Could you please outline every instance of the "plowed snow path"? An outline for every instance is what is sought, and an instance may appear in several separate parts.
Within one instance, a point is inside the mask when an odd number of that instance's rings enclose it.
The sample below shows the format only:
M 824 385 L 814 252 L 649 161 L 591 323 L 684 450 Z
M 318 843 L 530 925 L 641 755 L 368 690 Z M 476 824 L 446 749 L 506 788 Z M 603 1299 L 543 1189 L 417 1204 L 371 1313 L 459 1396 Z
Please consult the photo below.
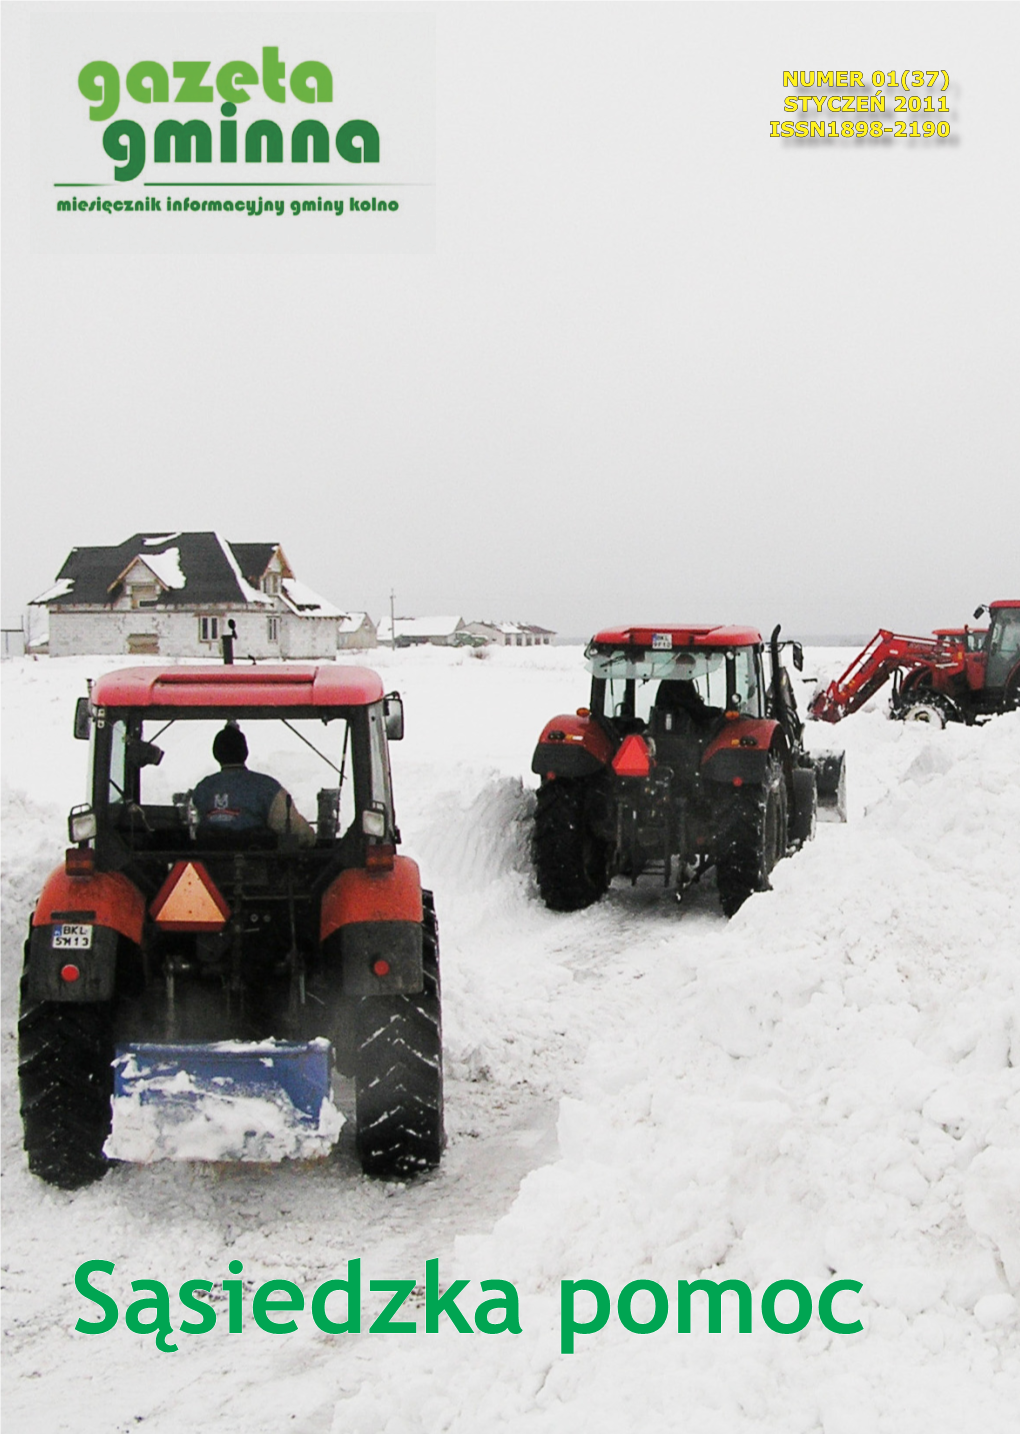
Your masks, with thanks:
M 14 1007 L 23 923 L 40 881 L 62 849 L 65 809 L 80 791 L 83 748 L 67 739 L 73 697 L 104 662 L 5 663 L 4 1077 L 6 1414 L 13 1430 L 296 1431 L 654 1430 L 1011 1431 L 1020 1405 L 1020 1012 L 1017 1005 L 1020 718 L 1001 719 L 982 732 L 910 730 L 867 711 L 836 730 L 850 750 L 852 822 L 821 827 L 815 844 L 777 869 L 774 893 L 754 898 L 727 924 L 706 887 L 681 914 L 653 891 L 620 889 L 591 911 L 556 918 L 537 903 L 526 864 L 528 760 L 540 723 L 583 699 L 579 653 L 558 649 L 474 659 L 463 653 L 370 654 L 407 699 L 408 741 L 395 751 L 395 782 L 405 843 L 436 892 L 442 935 L 450 1148 L 436 1176 L 402 1188 L 365 1182 L 345 1145 L 335 1163 L 306 1169 L 175 1166 L 115 1170 L 100 1186 L 68 1196 L 30 1179 L 22 1164 L 14 1073 Z M 246 1282 L 289 1277 L 308 1292 L 359 1256 L 368 1278 L 424 1278 L 426 1258 L 439 1257 L 442 1278 L 512 1279 L 522 1293 L 523 1335 L 325 1336 L 302 1314 L 296 1335 L 213 1331 L 166 1355 L 122 1326 L 97 1338 L 73 1331 L 75 1319 L 97 1313 L 74 1292 L 73 1271 L 84 1258 L 116 1261 L 110 1281 L 124 1309 L 132 1279 L 221 1281 L 240 1258 Z M 614 1322 L 563 1357 L 555 1330 L 559 1279 L 596 1277 L 615 1293 L 627 1279 L 693 1279 L 703 1272 L 761 1287 L 777 1278 L 800 1279 L 815 1292 L 834 1275 L 862 1280 L 863 1334 L 839 1338 L 812 1324 L 800 1336 L 728 1335 L 627 1334 Z

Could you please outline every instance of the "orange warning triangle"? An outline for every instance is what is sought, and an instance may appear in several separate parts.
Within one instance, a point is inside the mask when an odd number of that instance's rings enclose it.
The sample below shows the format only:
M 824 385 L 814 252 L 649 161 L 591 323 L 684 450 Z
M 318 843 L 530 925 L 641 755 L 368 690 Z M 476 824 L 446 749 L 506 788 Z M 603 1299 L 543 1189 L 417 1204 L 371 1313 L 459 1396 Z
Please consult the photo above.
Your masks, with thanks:
M 150 912 L 158 925 L 171 929 L 197 931 L 217 930 L 223 927 L 230 915 L 230 910 L 203 865 L 195 862 L 177 862 L 150 908 Z

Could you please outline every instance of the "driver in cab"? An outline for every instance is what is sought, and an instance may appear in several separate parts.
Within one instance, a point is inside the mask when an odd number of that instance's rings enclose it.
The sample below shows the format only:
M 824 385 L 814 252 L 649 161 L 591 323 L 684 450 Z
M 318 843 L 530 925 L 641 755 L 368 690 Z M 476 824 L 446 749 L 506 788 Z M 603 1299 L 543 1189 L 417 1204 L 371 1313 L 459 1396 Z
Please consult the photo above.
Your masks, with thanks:
M 723 716 L 722 709 L 707 705 L 701 696 L 694 682 L 689 679 L 667 679 L 660 682 L 655 701 L 655 709 L 666 719 L 667 730 L 681 732 L 686 730 L 705 731 Z
M 312 846 L 316 840 L 314 830 L 296 808 L 290 795 L 274 777 L 247 769 L 248 746 L 245 736 L 237 726 L 227 724 L 215 737 L 211 753 L 220 766 L 220 772 L 203 778 L 195 787 L 192 798 L 199 817 L 200 827 L 208 831 L 242 835 L 254 832 L 271 832 L 278 835 L 293 835 L 300 846 Z

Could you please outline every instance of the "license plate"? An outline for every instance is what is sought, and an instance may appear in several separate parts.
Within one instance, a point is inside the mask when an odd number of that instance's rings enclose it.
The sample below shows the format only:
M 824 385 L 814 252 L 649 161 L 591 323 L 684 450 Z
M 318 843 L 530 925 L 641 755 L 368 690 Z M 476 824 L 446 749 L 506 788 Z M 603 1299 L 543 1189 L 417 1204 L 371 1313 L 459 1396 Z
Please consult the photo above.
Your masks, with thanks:
M 51 947 L 55 950 L 76 950 L 91 949 L 93 942 L 93 925 L 81 924 L 66 924 L 56 925 L 52 928 L 52 936 Z
M 673 644 L 672 635 L 669 633 L 653 633 L 651 646 L 653 650 L 672 650 Z

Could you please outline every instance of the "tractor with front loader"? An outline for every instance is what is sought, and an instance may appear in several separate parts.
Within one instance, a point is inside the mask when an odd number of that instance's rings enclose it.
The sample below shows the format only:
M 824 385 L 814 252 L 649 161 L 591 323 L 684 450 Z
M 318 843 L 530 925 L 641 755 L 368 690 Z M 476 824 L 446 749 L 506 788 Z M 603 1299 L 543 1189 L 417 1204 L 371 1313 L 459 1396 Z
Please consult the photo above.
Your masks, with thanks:
M 537 882 L 547 907 L 569 912 L 592 904 L 605 894 L 613 878 L 654 878 L 681 893 L 713 867 L 723 912 L 732 916 L 753 892 L 767 890 L 775 863 L 813 837 L 819 804 L 846 820 L 844 753 L 808 754 L 782 649 L 789 646 L 798 669 L 804 664 L 800 644 L 780 644 L 778 626 L 768 643 L 769 677 L 761 634 L 749 627 L 663 625 L 607 629 L 594 635 L 585 652 L 591 679 L 590 705 L 549 720 L 540 735 L 531 769 L 540 776 L 532 843 Z
M 988 612 L 988 628 L 936 629 L 932 638 L 908 636 L 881 629 L 840 676 L 815 693 L 807 710 L 813 719 L 834 723 L 857 711 L 891 679 L 893 686 L 888 715 L 898 720 L 915 721 L 943 727 L 950 721 L 971 725 L 1020 706 L 1020 600 L 998 600 L 975 610 L 975 620 Z
M 212 1100 L 243 1126 L 261 1101 L 283 1128 L 234 1158 L 259 1160 L 333 1145 L 342 1120 L 331 1099 L 333 1067 L 353 1078 L 357 1155 L 366 1174 L 402 1179 L 437 1166 L 444 1145 L 438 941 L 434 904 L 413 861 L 399 853 L 387 743 L 403 734 L 403 703 L 368 669 L 330 665 L 149 667 L 118 670 L 96 681 L 75 708 L 75 736 L 90 741 L 89 802 L 70 811 L 67 855 L 44 884 L 26 942 L 19 1025 L 21 1106 L 29 1169 L 51 1184 L 74 1189 L 101 1177 L 109 1165 L 112 1106 L 169 1129 L 171 1155 L 174 1128 L 193 1127 Z M 280 765 L 313 785 L 293 806 L 315 802 L 317 821 L 292 830 L 290 796 L 283 830 L 228 831 L 202 820 L 193 799 L 194 780 L 209 763 L 210 738 L 224 724 L 243 725 L 260 765 Z M 328 785 L 313 793 L 321 778 L 307 748 L 330 769 Z

